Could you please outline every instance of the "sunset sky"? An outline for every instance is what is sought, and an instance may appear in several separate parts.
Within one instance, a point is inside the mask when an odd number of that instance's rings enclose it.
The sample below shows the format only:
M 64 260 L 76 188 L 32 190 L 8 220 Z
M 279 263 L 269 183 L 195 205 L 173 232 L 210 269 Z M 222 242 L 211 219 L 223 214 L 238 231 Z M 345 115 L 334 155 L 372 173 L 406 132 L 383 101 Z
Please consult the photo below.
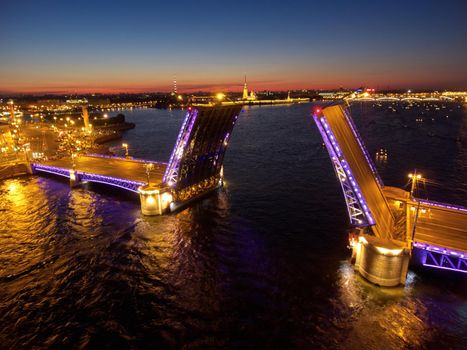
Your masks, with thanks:
M 2 1 L 0 11 L 0 92 L 109 92 L 170 91 L 175 76 L 180 91 L 211 90 L 240 91 L 245 73 L 253 90 L 273 89 L 358 87 L 363 85 L 378 88 L 407 88 L 467 89 L 467 1 L 251 1 L 72 1 L 17 1 Z

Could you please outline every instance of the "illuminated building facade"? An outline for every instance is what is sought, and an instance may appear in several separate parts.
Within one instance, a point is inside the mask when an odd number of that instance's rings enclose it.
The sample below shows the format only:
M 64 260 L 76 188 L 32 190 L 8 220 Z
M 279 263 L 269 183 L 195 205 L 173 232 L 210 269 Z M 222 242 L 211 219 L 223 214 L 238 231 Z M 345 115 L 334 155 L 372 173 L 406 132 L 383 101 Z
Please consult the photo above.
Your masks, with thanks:
M 248 88 L 246 78 L 246 76 L 245 75 L 244 88 L 243 86 L 242 100 L 251 101 L 253 101 L 257 99 L 257 97 L 256 95 L 252 90 L 249 95 L 248 90 Z

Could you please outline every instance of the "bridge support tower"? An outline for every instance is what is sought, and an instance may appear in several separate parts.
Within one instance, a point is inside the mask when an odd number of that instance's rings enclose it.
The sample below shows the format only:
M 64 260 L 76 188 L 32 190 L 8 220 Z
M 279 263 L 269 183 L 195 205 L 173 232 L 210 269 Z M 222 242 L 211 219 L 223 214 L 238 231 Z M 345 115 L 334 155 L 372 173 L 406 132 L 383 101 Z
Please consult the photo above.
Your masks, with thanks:
M 165 190 L 149 185 L 144 185 L 146 186 L 141 186 L 138 190 L 140 197 L 141 206 L 141 210 L 144 215 L 150 216 L 157 215 L 161 215 L 170 211 L 170 204 L 172 203 L 173 197 L 170 190 Z
M 389 240 L 363 234 L 360 234 L 353 246 L 353 257 L 355 261 L 355 268 L 364 278 L 373 283 L 385 287 L 390 287 L 397 286 L 401 284 L 405 284 L 410 257 L 410 250 L 405 243 L 393 240 Z
M 82 107 L 82 116 L 84 124 L 84 129 L 86 132 L 90 131 L 89 114 L 88 110 L 88 106 L 87 104 L 83 104 Z
M 70 177 L 69 175 L 70 181 L 70 187 L 74 188 L 80 185 L 80 177 L 78 173 L 74 170 L 70 170 Z

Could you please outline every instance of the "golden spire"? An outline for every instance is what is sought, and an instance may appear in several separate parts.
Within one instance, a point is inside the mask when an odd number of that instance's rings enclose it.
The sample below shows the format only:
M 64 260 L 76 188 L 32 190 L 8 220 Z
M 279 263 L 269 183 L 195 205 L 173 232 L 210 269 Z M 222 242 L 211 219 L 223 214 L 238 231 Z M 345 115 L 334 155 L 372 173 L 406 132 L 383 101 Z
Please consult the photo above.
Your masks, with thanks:
M 246 74 L 244 80 L 243 94 L 242 97 L 243 101 L 244 100 L 248 99 L 248 90 L 246 78 Z

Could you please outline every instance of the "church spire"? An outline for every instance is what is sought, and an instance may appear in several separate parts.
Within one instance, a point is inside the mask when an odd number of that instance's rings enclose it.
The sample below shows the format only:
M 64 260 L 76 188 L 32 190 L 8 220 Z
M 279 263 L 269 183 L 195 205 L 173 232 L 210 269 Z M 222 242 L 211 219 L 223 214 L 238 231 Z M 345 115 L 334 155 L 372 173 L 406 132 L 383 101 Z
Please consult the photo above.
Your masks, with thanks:
M 244 78 L 244 83 L 243 92 L 242 99 L 244 100 L 248 99 L 248 90 L 246 78 L 246 74 Z

